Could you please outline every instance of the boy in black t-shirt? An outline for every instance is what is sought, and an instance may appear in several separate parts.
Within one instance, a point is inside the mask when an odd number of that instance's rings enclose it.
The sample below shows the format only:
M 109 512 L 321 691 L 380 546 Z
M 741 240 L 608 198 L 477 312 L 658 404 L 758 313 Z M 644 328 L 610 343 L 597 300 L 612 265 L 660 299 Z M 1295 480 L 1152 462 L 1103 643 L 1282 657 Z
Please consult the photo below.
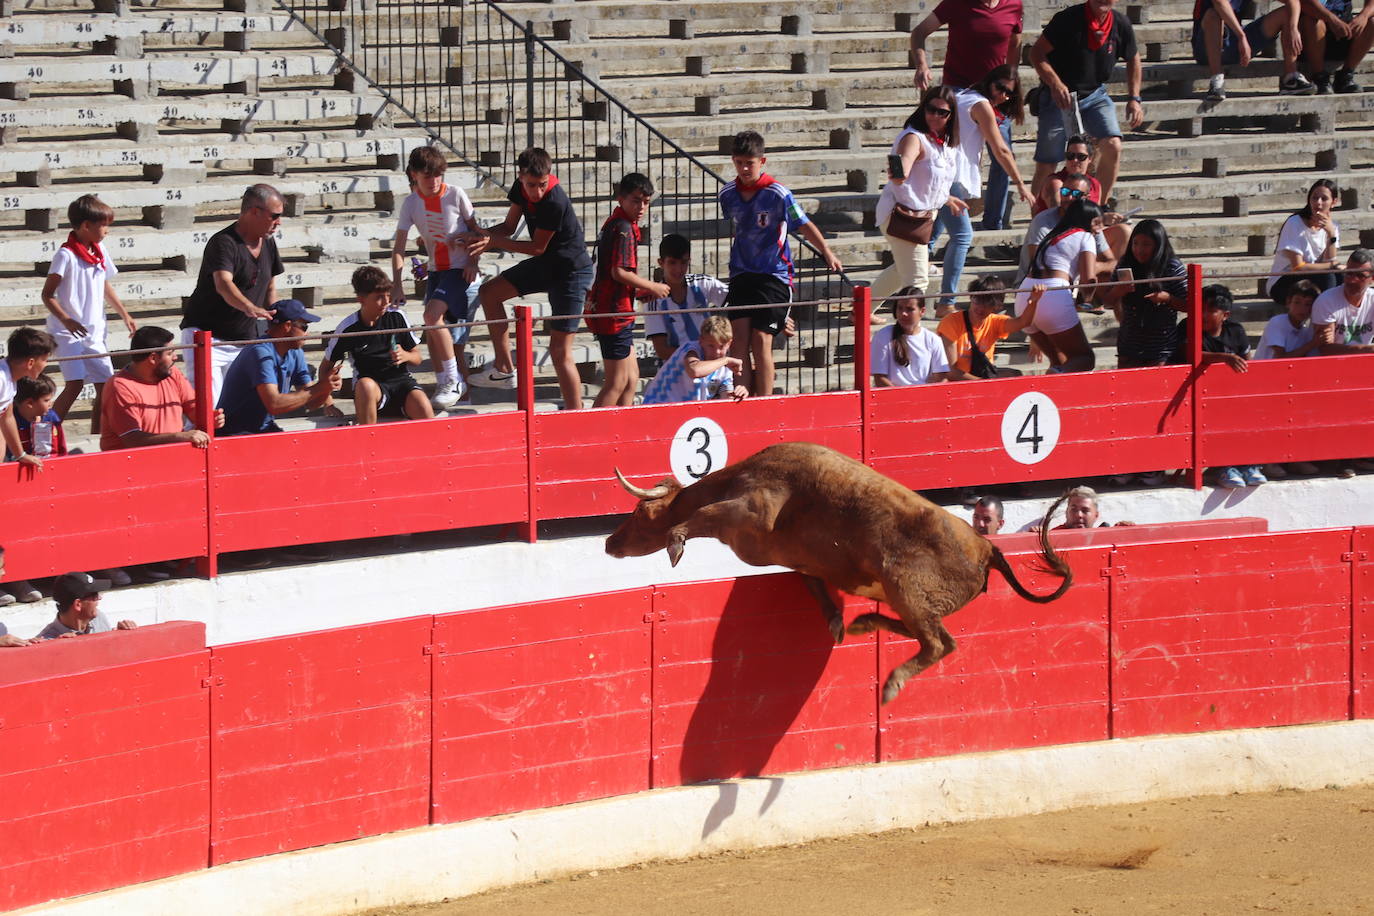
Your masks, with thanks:
M 532 256 L 481 286 L 480 299 L 486 319 L 503 323 L 489 325 L 495 353 L 493 363 L 468 377 L 469 385 L 492 388 L 513 388 L 515 381 L 504 303 L 513 297 L 546 291 L 554 318 L 546 323 L 551 335 L 550 352 L 566 409 L 582 408 L 581 385 L 570 343 L 578 327 L 588 291 L 595 276 L 582 227 L 564 190 L 552 172 L 552 162 L 546 150 L 530 147 L 518 157 L 518 181 L 508 194 L 511 206 L 502 225 L 462 235 L 473 258 L 491 248 Z M 523 216 L 532 238 L 527 242 L 512 238 Z
M 374 424 L 380 416 L 415 419 L 434 417 L 431 403 L 406 367 L 419 364 L 422 359 L 416 340 L 409 330 L 410 323 L 404 312 L 389 309 L 392 280 L 380 269 L 371 265 L 358 268 L 350 279 L 361 308 L 338 325 L 336 335 L 376 330 L 392 332 L 353 337 L 333 337 L 328 342 L 318 377 L 327 378 L 346 355 L 353 364 L 353 394 L 357 424 Z
M 1202 363 L 1224 362 L 1237 372 L 1246 372 L 1250 351 L 1248 337 L 1242 325 L 1229 319 L 1233 298 L 1229 288 L 1219 283 L 1203 287 L 1202 336 Z M 1174 349 L 1170 364 L 1188 365 L 1188 320 L 1186 316 L 1175 328 Z

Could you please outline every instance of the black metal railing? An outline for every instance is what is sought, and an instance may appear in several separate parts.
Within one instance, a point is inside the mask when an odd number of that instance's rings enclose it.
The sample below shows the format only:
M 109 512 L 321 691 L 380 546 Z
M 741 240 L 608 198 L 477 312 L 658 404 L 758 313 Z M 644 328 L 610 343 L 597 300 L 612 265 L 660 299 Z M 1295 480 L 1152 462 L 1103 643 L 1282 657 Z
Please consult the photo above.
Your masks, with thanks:
M 282 7 L 339 55 L 342 64 L 388 99 L 395 121 L 408 121 L 486 177 L 494 187 L 474 195 L 476 204 L 501 200 L 495 189 L 509 190 L 515 180 L 515 158 L 527 146 L 545 147 L 591 241 L 611 209 L 614 184 L 627 172 L 648 174 L 657 189 L 644 240 L 649 249 L 641 273 L 655 264 L 659 239 L 674 232 L 691 240 L 693 270 L 723 277 L 728 273 L 730 226 L 720 215 L 716 194 L 727 179 L 633 111 L 578 65 L 537 35 L 532 22 L 519 22 L 490 0 L 418 0 L 401 4 L 366 0 L 276 0 Z M 778 380 L 785 391 L 832 390 L 845 385 L 836 358 L 852 360 L 852 350 L 840 340 L 840 329 L 848 325 L 848 312 L 808 303 L 794 310 L 798 336 L 779 339 Z M 830 272 L 814 250 L 798 239 L 794 299 L 800 303 L 843 301 L 848 295 L 848 282 Z M 817 365 L 820 351 L 832 359 L 825 367 Z

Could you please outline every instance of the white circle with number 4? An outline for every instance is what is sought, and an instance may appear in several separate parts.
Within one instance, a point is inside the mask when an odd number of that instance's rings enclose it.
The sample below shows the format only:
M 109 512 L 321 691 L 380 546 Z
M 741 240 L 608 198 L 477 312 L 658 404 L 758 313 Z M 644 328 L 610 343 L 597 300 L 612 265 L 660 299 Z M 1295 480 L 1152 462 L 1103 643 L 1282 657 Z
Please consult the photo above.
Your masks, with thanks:
M 725 466 L 729 460 L 726 436 L 719 424 L 705 417 L 697 417 L 688 420 L 674 434 L 670 448 L 670 465 L 675 478 L 685 486 L 694 483 L 707 475 Z
M 1019 463 L 1028 465 L 1035 464 L 1049 457 L 1057 444 L 1060 433 L 1060 418 L 1056 405 L 1049 397 L 1039 392 L 1024 392 L 1012 401 L 1004 413 L 1001 426 L 1001 435 L 1004 448 L 1010 457 Z

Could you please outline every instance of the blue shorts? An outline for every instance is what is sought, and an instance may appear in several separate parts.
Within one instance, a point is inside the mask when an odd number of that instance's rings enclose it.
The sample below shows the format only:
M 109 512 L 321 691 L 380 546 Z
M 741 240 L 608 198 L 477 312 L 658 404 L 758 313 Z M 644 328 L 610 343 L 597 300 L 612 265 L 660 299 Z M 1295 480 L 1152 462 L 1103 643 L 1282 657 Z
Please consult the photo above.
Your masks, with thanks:
M 1051 96 L 1047 93 L 1042 96 L 1038 125 L 1037 144 L 1033 160 L 1038 163 L 1057 164 L 1063 161 L 1067 140 L 1061 110 L 1055 105 Z M 1086 134 L 1098 140 L 1122 136 L 1113 103 L 1104 85 L 1085 96 L 1079 99 L 1078 109 Z
M 632 325 L 619 332 L 611 334 L 596 334 L 603 360 L 624 360 L 633 354 L 634 329 Z
M 587 295 L 595 276 L 593 264 L 567 271 L 567 261 L 551 262 L 542 257 L 536 257 L 520 262 L 501 274 L 521 296 L 536 292 L 546 292 L 553 318 L 545 322 L 547 330 L 574 334 L 579 326 Z
M 455 344 L 465 344 L 472 328 L 466 323 L 474 320 L 478 301 L 472 294 L 475 290 L 475 284 L 469 284 L 464 278 L 462 268 L 431 272 L 427 277 L 425 303 L 438 299 L 445 302 L 445 320 L 455 325 L 451 332 Z
M 1263 16 L 1246 24 L 1243 28 L 1254 58 L 1268 53 L 1275 47 L 1278 37 L 1277 33 L 1272 37 L 1264 35 L 1263 26 Z M 1221 65 L 1226 66 L 1236 66 L 1239 62 L 1239 53 L 1236 35 L 1229 29 L 1224 28 L 1221 52 Z M 1192 33 L 1192 48 L 1195 61 L 1200 65 L 1207 66 L 1206 42 L 1200 21 L 1195 21 Z

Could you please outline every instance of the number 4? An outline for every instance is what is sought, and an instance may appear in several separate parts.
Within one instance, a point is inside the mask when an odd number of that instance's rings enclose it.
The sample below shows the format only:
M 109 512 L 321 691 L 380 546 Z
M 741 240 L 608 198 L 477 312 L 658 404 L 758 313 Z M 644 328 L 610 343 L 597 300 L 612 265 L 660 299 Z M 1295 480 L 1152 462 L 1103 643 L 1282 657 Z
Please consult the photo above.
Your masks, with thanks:
M 1039 434 L 1039 403 L 1032 405 L 1017 434 L 1015 441 L 1020 444 L 1031 443 L 1032 447 L 1032 454 L 1039 454 L 1040 445 L 1045 437 Z M 1028 426 L 1030 430 L 1030 435 L 1026 435 Z

